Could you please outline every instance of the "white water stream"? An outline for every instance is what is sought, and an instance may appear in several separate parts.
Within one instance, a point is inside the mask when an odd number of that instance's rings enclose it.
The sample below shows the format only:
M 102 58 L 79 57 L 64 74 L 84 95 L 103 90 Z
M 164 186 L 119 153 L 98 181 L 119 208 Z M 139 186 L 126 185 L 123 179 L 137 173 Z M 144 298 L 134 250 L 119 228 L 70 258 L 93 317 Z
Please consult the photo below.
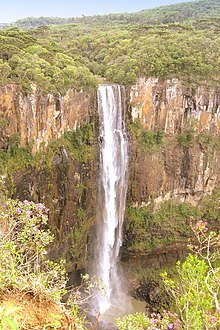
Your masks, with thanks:
M 122 229 L 124 217 L 125 204 L 127 188 L 128 162 L 128 144 L 125 126 L 125 88 L 117 85 L 101 85 L 98 90 L 98 105 L 100 125 L 100 184 L 99 195 L 98 224 L 98 235 L 95 260 L 97 276 L 102 280 L 106 293 L 105 295 L 99 295 L 97 301 L 99 312 L 102 314 L 111 308 L 119 308 L 120 304 L 125 304 L 122 300 L 123 292 L 121 281 L 117 265 L 120 247 L 122 243 Z

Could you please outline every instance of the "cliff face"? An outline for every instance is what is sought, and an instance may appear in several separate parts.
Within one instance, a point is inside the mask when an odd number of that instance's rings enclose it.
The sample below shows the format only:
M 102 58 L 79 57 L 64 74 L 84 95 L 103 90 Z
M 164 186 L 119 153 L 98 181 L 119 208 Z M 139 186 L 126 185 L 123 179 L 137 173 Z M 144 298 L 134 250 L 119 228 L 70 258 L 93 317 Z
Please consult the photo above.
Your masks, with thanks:
M 133 150 L 131 165 L 131 171 L 129 184 L 130 188 L 129 191 L 132 204 L 139 206 L 147 205 L 152 200 L 156 205 L 163 201 L 171 199 L 181 202 L 188 201 L 195 205 L 205 195 L 211 194 L 214 188 L 220 185 L 220 152 L 211 150 L 207 147 L 206 151 L 199 143 L 193 143 L 190 148 L 182 146 L 175 142 L 171 145 L 163 146 L 159 152 L 152 155 L 134 154 L 135 150 Z
M 164 200 L 173 199 L 180 201 L 188 201 L 195 203 L 205 194 L 210 194 L 213 190 L 220 182 L 220 171 L 219 164 L 220 156 L 218 144 L 210 141 L 220 134 L 220 90 L 204 88 L 200 87 L 195 90 L 186 90 L 177 79 L 161 82 L 156 79 L 146 79 L 142 78 L 136 85 L 131 87 L 130 94 L 130 117 L 134 122 L 138 117 L 145 129 L 162 131 L 164 135 L 164 141 L 156 152 L 138 151 L 138 141 L 132 138 L 131 156 L 130 197 L 134 204 L 143 205 L 153 200 L 158 203 Z
M 25 146 L 31 142 L 33 145 L 33 152 L 35 153 L 40 150 L 41 147 L 46 147 L 51 140 L 55 140 L 61 137 L 64 132 L 68 130 L 75 130 L 83 122 L 90 122 L 94 112 L 95 104 L 95 99 L 94 95 L 89 95 L 83 92 L 77 92 L 71 89 L 63 96 L 57 97 L 51 94 L 41 95 L 33 85 L 31 93 L 23 93 L 17 85 L 8 85 L 0 88 L 0 117 L 1 121 L 6 123 L 5 126 L 0 135 L 2 147 L 5 140 L 17 133 L 19 133 L 21 138 L 21 146 Z
M 36 88 L 32 85 L 32 91 L 24 94 L 17 85 L 7 85 L 0 88 L 0 117 L 1 123 L 5 122 L 5 125 L 1 125 L 1 139 L 9 137 L 18 132 L 21 136 L 21 146 L 32 143 L 34 152 L 39 151 L 41 146 L 46 147 L 51 140 L 55 140 L 61 137 L 64 132 L 68 130 L 74 130 L 81 125 L 82 122 L 91 122 L 94 118 L 94 110 L 96 106 L 95 94 L 88 94 L 71 89 L 63 96 L 55 97 L 53 94 L 41 95 Z M 194 131 L 207 132 L 214 134 L 220 134 L 220 89 L 200 87 L 196 89 L 187 89 L 176 79 L 161 81 L 155 78 L 140 78 L 136 85 L 128 89 L 128 101 L 130 117 L 133 121 L 138 117 L 146 129 L 155 130 L 159 129 L 168 135 L 179 133 L 185 129 L 193 129 Z
M 96 147 L 92 146 L 87 135 L 91 135 L 93 126 L 95 136 L 96 116 L 96 99 L 95 95 L 69 90 L 66 95 L 58 97 L 51 95 L 42 95 L 33 87 L 32 92 L 26 94 L 20 90 L 18 86 L 8 85 L 0 89 L 0 147 L 10 156 L 10 141 L 16 134 L 20 134 L 20 147 L 30 146 L 34 155 L 33 160 L 21 167 L 12 174 L 13 184 L 8 185 L 13 198 L 25 199 L 45 203 L 50 210 L 49 215 L 49 220 L 51 227 L 57 238 L 52 252 L 54 256 L 63 254 L 69 262 L 70 267 L 84 265 L 85 250 L 87 242 L 87 232 L 93 220 L 96 202 L 96 169 L 94 165 L 96 154 Z M 60 139 L 67 130 L 71 133 L 65 144 Z M 17 162 L 16 155 L 11 161 Z M 82 127 L 87 129 L 83 134 Z M 71 132 L 75 132 L 73 137 Z M 7 167 L 4 172 L 7 173 Z
M 162 82 L 156 79 L 143 79 L 129 89 L 129 114 L 131 135 L 130 152 L 130 177 L 129 181 L 127 211 L 125 219 L 124 242 L 123 250 L 124 256 L 136 256 L 152 254 L 153 262 L 157 267 L 161 267 L 165 264 L 169 264 L 172 257 L 174 262 L 186 253 L 186 241 L 190 234 L 190 219 L 202 218 L 207 220 L 212 227 L 219 227 L 219 219 L 214 214 L 218 208 L 218 202 L 210 202 L 213 206 L 213 218 L 209 216 L 211 210 L 207 211 L 208 199 L 216 187 L 220 186 L 220 146 L 219 142 L 220 126 L 220 90 L 201 87 L 194 89 L 187 89 L 176 79 Z M 180 203 L 189 201 L 190 205 Z M 146 259 L 145 263 L 150 264 L 150 260 Z
M 186 89 L 178 79 L 176 79 L 161 81 L 155 78 L 148 78 L 150 79 L 141 78 L 136 85 L 131 87 L 130 92 L 130 98 L 131 114 L 132 120 L 139 118 L 145 127 L 152 130 L 157 129 L 162 129 L 165 134 L 171 134 L 178 133 L 185 128 L 191 128 L 196 131 L 209 131 L 215 134 L 220 134 L 220 88 L 211 88 L 199 87 L 195 89 Z
M 93 161 L 84 161 L 74 160 L 65 148 L 61 148 L 54 155 L 52 164 L 50 168 L 43 167 L 38 170 L 34 165 L 16 172 L 13 177 L 14 188 L 12 197 L 22 200 L 32 200 L 36 202 L 43 202 L 49 209 L 49 223 L 56 239 L 51 251 L 52 256 L 56 258 L 62 256 L 67 260 L 67 269 L 71 270 L 77 267 L 81 267 L 85 265 L 87 238 L 88 232 L 91 228 L 94 222 L 96 199 L 96 169 Z

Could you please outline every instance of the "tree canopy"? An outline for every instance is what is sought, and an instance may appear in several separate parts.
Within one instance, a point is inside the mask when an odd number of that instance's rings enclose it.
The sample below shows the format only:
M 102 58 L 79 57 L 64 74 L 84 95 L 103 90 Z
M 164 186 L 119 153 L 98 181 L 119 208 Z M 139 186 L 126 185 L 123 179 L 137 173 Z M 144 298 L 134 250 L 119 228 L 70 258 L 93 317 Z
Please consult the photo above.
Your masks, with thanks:
M 95 89 L 97 85 L 97 77 L 104 77 L 109 81 L 126 85 L 135 83 L 139 77 L 144 76 L 148 77 L 153 76 L 164 79 L 173 78 L 180 78 L 186 85 L 202 84 L 218 86 L 220 81 L 219 71 L 220 65 L 220 37 L 219 33 L 220 13 L 220 2 L 216 0 L 199 0 L 190 2 L 160 7 L 131 14 L 119 14 L 78 18 L 63 19 L 57 18 L 27 18 L 16 22 L 12 27 L 0 30 L 0 83 L 12 82 L 19 83 L 26 89 L 33 83 L 46 92 L 63 93 L 70 87 Z

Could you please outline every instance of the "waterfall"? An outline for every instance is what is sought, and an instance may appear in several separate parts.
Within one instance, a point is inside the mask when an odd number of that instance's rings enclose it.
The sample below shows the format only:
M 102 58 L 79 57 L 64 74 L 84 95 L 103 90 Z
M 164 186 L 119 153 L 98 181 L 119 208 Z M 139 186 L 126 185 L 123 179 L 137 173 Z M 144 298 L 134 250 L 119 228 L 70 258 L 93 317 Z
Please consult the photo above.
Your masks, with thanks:
M 101 279 L 106 291 L 106 295 L 98 297 L 98 307 L 101 314 L 110 308 L 116 296 L 122 293 L 121 283 L 117 265 L 120 247 L 122 243 L 122 229 L 124 217 L 125 204 L 127 188 L 128 162 L 128 144 L 125 126 L 125 88 L 117 85 L 100 85 L 98 91 L 98 107 L 100 123 L 100 173 L 98 217 L 98 234 L 95 260 L 97 276 Z

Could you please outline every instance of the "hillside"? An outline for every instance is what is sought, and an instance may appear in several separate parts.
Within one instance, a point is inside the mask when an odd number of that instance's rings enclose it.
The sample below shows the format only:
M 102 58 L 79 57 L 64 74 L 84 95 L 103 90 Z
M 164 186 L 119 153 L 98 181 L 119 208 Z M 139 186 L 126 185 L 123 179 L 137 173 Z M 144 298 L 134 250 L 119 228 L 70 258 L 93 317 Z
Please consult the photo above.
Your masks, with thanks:
M 122 13 L 116 14 L 100 15 L 77 17 L 64 18 L 54 17 L 41 17 L 37 18 L 31 17 L 18 20 L 12 24 L 15 26 L 25 28 L 34 28 L 40 26 L 62 24 L 82 23 L 83 24 L 110 24 L 114 23 L 123 24 L 163 24 L 181 22 L 198 19 L 215 17 L 220 15 L 220 2 L 217 0 L 195 0 L 197 1 L 186 2 L 144 10 L 134 13 Z

